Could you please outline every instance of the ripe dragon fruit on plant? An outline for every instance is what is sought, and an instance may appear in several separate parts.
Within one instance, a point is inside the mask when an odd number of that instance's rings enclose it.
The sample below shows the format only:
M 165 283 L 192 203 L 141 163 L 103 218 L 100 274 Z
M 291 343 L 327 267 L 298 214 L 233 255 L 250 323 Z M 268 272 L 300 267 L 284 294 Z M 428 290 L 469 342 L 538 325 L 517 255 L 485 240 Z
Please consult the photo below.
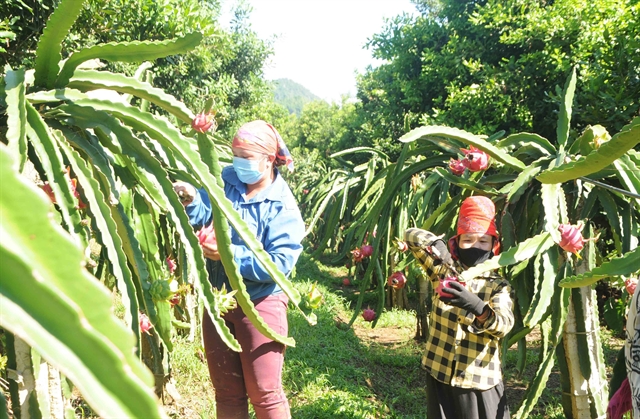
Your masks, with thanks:
M 196 115 L 192 121 L 191 125 L 194 130 L 200 133 L 204 133 L 208 131 L 216 125 L 215 117 L 215 113 L 207 113 L 207 115 L 203 112 Z
M 633 296 L 637 287 L 638 283 L 638 278 L 631 277 L 624 279 L 625 288 L 628 293 L 632 296 Z
M 174 273 L 176 269 L 176 265 L 175 261 L 168 257 L 167 256 L 166 261 L 170 275 Z
M 74 197 L 78 199 L 78 204 L 77 209 L 83 209 L 88 206 L 83 202 L 77 189 L 77 178 L 70 178 L 70 167 L 67 167 L 65 176 L 71 187 Z M 55 195 L 51 186 L 48 181 L 39 187 L 48 195 L 53 204 L 57 204 Z
M 362 256 L 365 257 L 369 257 L 372 255 L 373 251 L 373 247 L 370 245 L 363 245 L 361 248 Z
M 149 331 L 153 326 L 150 320 L 147 315 L 141 312 L 139 314 L 139 325 L 141 333 L 145 333 L 150 334 Z
M 451 159 L 449 163 L 449 167 L 451 171 L 454 175 L 460 176 L 463 174 L 467 167 L 467 159 L 457 160 Z
M 566 251 L 574 254 L 579 257 L 578 253 L 584 246 L 585 241 L 586 241 L 583 237 L 581 232 L 584 226 L 585 225 L 580 224 L 576 225 L 565 224 L 561 224 L 558 228 L 561 234 L 561 238 L 559 246 Z
M 403 289 L 406 283 L 406 278 L 404 274 L 400 271 L 397 271 L 388 277 L 387 284 L 393 288 L 396 289 Z
M 362 315 L 363 319 L 368 322 L 372 322 L 375 319 L 376 315 L 375 311 L 369 308 L 363 310 Z
M 489 167 L 489 156 L 483 151 L 473 146 L 470 146 L 469 149 L 461 149 L 465 154 L 466 166 L 471 172 L 475 172 L 485 170 Z

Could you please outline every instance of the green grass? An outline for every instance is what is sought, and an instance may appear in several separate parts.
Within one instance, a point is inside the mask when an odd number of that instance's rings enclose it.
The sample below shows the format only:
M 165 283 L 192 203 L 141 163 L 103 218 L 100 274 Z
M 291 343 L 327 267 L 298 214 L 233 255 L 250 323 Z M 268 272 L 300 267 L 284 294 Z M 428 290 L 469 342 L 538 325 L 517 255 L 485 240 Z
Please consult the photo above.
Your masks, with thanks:
M 177 336 L 174 341 L 174 349 L 171 355 L 172 376 L 181 398 L 177 403 L 167 406 L 168 413 L 174 418 L 199 418 L 206 419 L 215 418 L 215 411 L 214 392 L 210 380 L 200 336 L 191 343 L 186 336 Z
M 317 310 L 318 324 L 310 327 L 302 316 L 292 310 L 290 317 L 290 334 L 296 338 L 297 347 L 287 349 L 284 376 L 284 381 L 291 405 L 293 418 L 425 418 L 423 373 L 419 366 L 420 358 L 420 347 L 412 339 L 415 326 L 415 314 L 408 311 L 383 311 L 375 329 L 371 329 L 370 324 L 358 316 L 352 328 L 345 327 L 352 315 L 348 294 L 343 291 L 342 280 L 346 275 L 346 268 L 326 266 L 304 254 L 298 264 L 295 283 L 303 293 L 316 281 L 324 296 L 324 304 Z M 393 332 L 385 335 L 390 328 Z

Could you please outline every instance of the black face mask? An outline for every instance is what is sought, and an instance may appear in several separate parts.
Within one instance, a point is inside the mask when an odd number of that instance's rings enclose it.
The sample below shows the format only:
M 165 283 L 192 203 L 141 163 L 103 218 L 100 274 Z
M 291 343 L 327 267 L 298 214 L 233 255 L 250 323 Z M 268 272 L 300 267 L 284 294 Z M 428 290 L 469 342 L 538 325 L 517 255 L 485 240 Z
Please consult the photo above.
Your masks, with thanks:
M 489 251 L 480 249 L 475 247 L 465 249 L 457 248 L 459 259 L 461 263 L 468 267 L 472 267 L 477 265 L 487 260 L 493 256 L 493 251 Z

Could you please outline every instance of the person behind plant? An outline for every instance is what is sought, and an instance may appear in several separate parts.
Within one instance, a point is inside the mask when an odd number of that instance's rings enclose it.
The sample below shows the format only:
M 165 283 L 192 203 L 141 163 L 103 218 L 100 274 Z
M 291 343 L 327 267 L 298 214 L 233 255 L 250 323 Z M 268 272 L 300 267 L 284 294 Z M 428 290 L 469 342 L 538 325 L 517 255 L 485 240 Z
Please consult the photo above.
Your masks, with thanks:
M 455 280 L 440 282 L 447 277 L 476 265 L 500 253 L 500 243 L 494 219 L 496 208 L 490 199 L 480 196 L 473 196 L 464 200 L 461 206 L 457 226 L 457 234 L 449 240 L 448 250 L 444 241 L 430 232 L 415 228 L 408 229 L 405 233 L 405 242 L 434 285 L 433 301 L 425 350 L 421 364 L 427 371 L 427 418 L 432 419 L 483 419 L 510 418 L 502 378 L 500 355 L 500 341 L 514 326 L 513 306 L 510 283 L 491 271 L 462 284 Z
M 276 129 L 265 121 L 258 120 L 242 125 L 232 141 L 233 165 L 224 168 L 222 172 L 225 194 L 281 272 L 288 276 L 302 251 L 302 242 L 305 226 L 293 194 L 276 167 L 285 164 L 293 171 L 293 162 L 283 141 Z M 282 369 L 284 360 L 285 346 L 266 337 L 257 330 L 239 307 L 226 313 L 223 318 L 242 348 L 242 352 L 238 353 L 228 348 L 219 336 L 208 314 L 203 316 L 203 337 L 210 375 L 215 391 L 217 418 L 248 418 L 248 400 L 252 403 L 257 419 L 290 418 L 290 410 L 288 401 L 282 387 Z M 288 299 L 235 231 L 231 229 L 231 249 L 251 299 L 263 320 L 278 334 L 286 336 L 288 332 L 287 311 Z M 205 189 L 196 190 L 193 186 L 183 182 L 176 182 L 173 187 L 182 198 L 191 224 L 198 228 L 212 223 L 211 203 Z M 231 290 L 230 284 L 221 262 L 216 242 L 202 244 L 210 280 L 214 288 Z

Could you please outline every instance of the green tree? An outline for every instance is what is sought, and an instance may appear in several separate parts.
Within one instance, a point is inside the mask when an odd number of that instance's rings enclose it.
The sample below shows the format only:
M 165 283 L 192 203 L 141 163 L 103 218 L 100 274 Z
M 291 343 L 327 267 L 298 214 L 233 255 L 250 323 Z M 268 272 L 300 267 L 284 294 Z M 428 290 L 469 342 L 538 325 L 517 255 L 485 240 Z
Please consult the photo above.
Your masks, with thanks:
M 63 51 L 69 51 L 104 43 L 155 40 L 182 36 L 193 31 L 200 31 L 204 36 L 203 40 L 193 51 L 155 59 L 148 78 L 156 85 L 182 101 L 191 109 L 202 109 L 207 99 L 213 96 L 220 133 L 228 138 L 237 127 L 248 120 L 259 118 L 270 120 L 272 116 L 266 109 L 273 109 L 272 87 L 263 77 L 263 64 L 272 52 L 269 42 L 261 40 L 251 29 L 248 18 L 251 10 L 241 4 L 236 10 L 229 30 L 223 28 L 220 22 L 220 1 L 178 0 L 117 0 L 92 0 L 85 3 L 80 16 L 73 26 L 69 37 L 65 39 Z M 58 0 L 28 0 L 24 1 L 10 1 L 8 7 L 0 9 L 0 21 L 7 23 L 16 34 L 16 40 L 9 43 L 8 54 L 2 56 L 2 65 L 8 63 L 15 67 L 32 65 L 38 36 Z M 137 68 L 134 64 L 107 61 L 105 69 L 133 76 Z M 152 105 L 152 110 L 163 112 Z
M 613 133 L 619 131 L 640 110 L 640 79 L 638 75 L 640 60 L 637 53 L 640 7 L 637 2 L 625 0 L 599 0 L 591 2 L 564 0 L 551 2 L 511 0 L 465 1 L 416 1 L 420 15 L 414 18 L 397 17 L 380 33 L 373 36 L 369 43 L 375 57 L 384 60 L 384 64 L 366 71 L 358 80 L 359 116 L 371 126 L 366 136 L 368 141 L 378 138 L 398 138 L 404 131 L 404 120 L 412 127 L 422 124 L 439 124 L 457 127 L 487 136 L 502 129 L 509 133 L 527 130 L 553 139 L 555 111 L 562 99 L 555 86 L 562 85 L 565 74 L 577 64 L 581 83 L 576 97 L 574 129 L 581 131 L 588 125 L 601 124 Z

